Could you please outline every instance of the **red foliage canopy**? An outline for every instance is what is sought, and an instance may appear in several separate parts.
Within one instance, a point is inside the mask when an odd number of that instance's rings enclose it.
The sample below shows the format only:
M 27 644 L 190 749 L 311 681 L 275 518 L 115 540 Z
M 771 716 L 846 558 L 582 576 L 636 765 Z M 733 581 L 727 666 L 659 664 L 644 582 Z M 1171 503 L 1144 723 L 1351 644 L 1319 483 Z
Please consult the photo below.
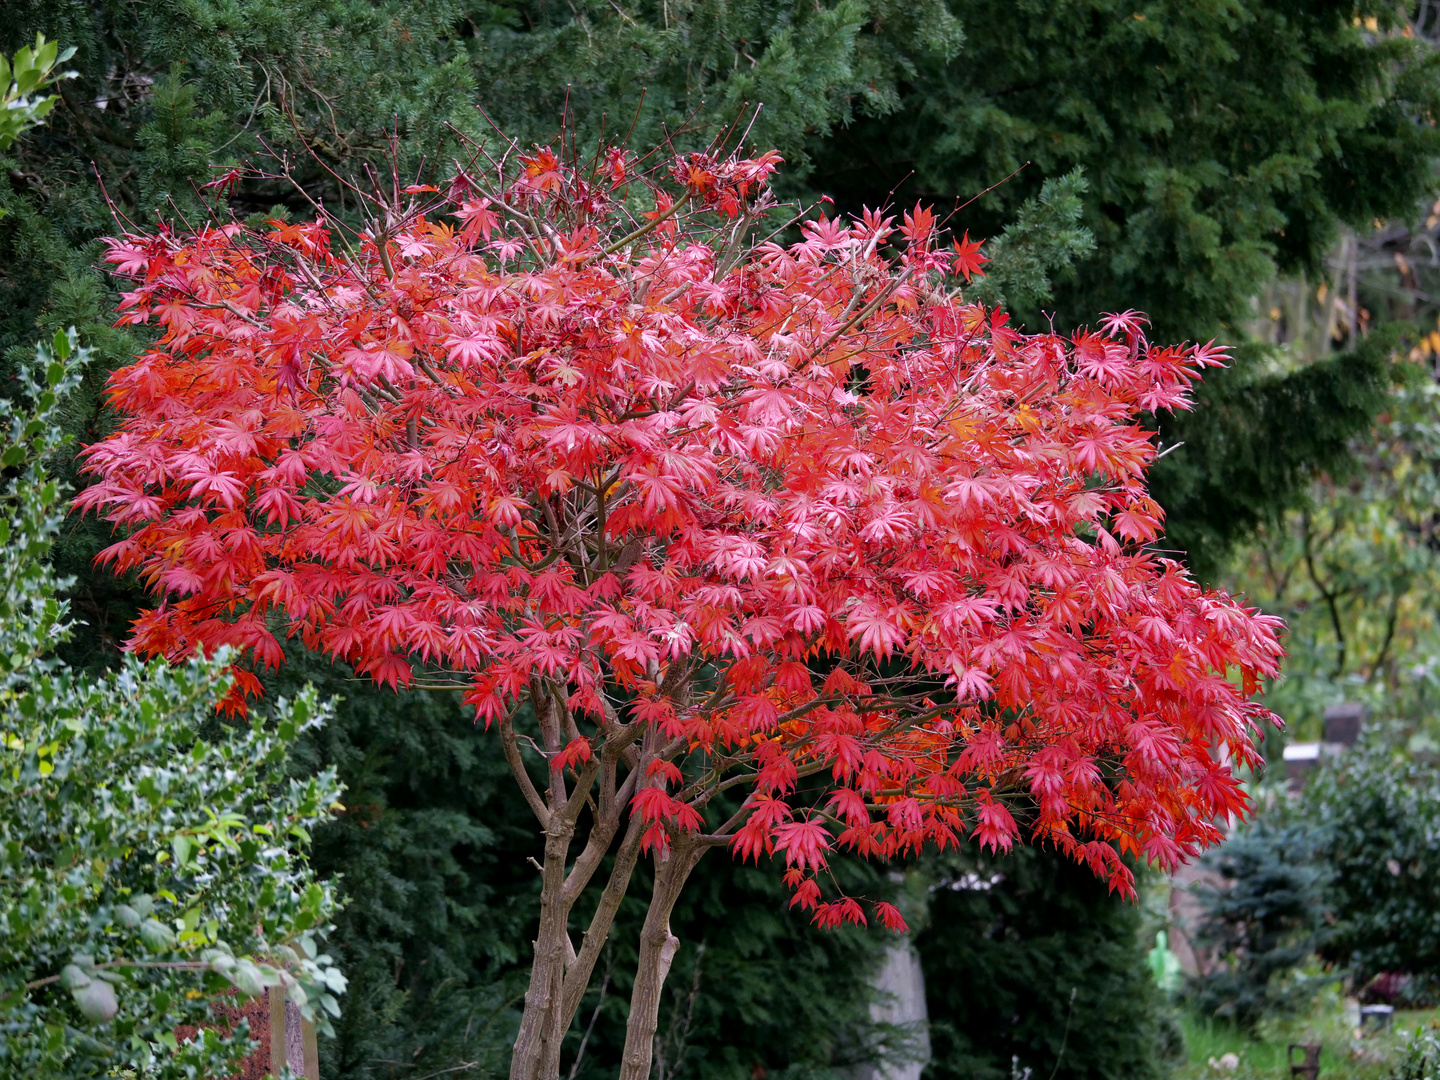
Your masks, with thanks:
M 626 747 L 626 795 L 655 846 L 692 833 L 752 855 L 783 852 L 796 898 L 825 922 L 864 918 L 851 899 L 823 903 L 816 877 L 835 845 L 883 858 L 967 835 L 1006 849 L 1023 833 L 1058 846 L 1129 891 L 1125 852 L 1170 865 L 1218 838 L 1213 820 L 1245 809 L 1231 762 L 1253 762 L 1255 726 L 1270 715 L 1249 698 L 1278 665 L 1277 622 L 1195 585 L 1181 566 L 1150 549 L 1162 518 L 1144 483 L 1156 447 L 1139 414 L 1187 406 L 1189 385 L 1221 349 L 1150 346 L 1134 312 L 1070 336 L 1017 334 L 1000 311 L 965 303 L 952 275 L 982 272 L 976 244 L 944 245 L 931 212 L 803 222 L 798 243 L 751 242 L 776 160 L 682 156 L 648 179 L 619 151 L 576 168 L 541 150 L 515 171 L 461 172 L 447 195 L 415 187 L 386 230 L 340 252 L 327 221 L 123 237 L 107 256 L 132 282 L 121 321 L 159 326 L 156 345 L 109 380 L 119 429 L 83 453 L 98 481 L 76 499 L 123 530 L 101 559 L 140 576 L 162 599 L 135 624 L 134 649 L 172 657 L 232 644 L 263 666 L 281 663 L 287 634 L 396 688 L 462 671 L 481 719 L 505 722 L 525 700 L 553 720 L 543 752 L 580 783 L 605 745 Z M 739 785 L 747 800 L 730 822 L 705 824 L 713 795 Z

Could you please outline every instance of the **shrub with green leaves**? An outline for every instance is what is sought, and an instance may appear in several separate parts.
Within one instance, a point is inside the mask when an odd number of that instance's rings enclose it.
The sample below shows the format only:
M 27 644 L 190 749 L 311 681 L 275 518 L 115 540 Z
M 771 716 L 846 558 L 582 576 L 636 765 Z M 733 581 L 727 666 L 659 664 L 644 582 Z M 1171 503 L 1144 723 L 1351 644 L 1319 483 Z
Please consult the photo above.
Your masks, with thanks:
M 1374 736 L 1366 746 L 1352 750 L 1310 782 L 1304 795 L 1304 815 L 1321 837 L 1319 855 L 1335 875 L 1329 892 L 1336 926 L 1321 951 L 1325 957 L 1348 969 L 1359 986 L 1383 971 L 1416 976 L 1409 988 L 1412 996 L 1433 997 L 1440 982 L 1440 867 L 1434 855 L 1440 842 L 1440 770 L 1413 760 Z
M 1382 729 L 1311 776 L 1300 799 L 1273 802 L 1206 859 L 1223 877 L 1223 885 L 1199 892 L 1205 911 L 1197 942 L 1216 962 L 1207 976 L 1191 984 L 1191 1000 L 1202 1012 L 1252 1025 L 1264 1018 L 1304 1010 L 1323 983 L 1345 977 L 1359 991 L 1384 972 L 1397 977 L 1379 994 L 1406 1005 L 1432 1002 L 1440 985 L 1440 871 L 1433 854 L 1440 841 L 1440 770 L 1407 756 Z M 1326 974 L 1306 973 L 1317 957 L 1329 967 Z
M 0 54 L 0 152 L 8 150 L 20 135 L 43 120 L 59 99 L 57 95 L 39 95 L 39 91 L 60 80 L 74 76 L 72 72 L 56 73 L 55 66 L 71 58 L 76 50 L 71 46 L 61 53 L 56 42 L 47 42 L 43 34 L 37 34 L 35 45 L 22 47 L 15 52 L 13 61 Z
M 81 677 L 48 655 L 68 631 L 66 606 L 54 597 L 60 585 L 45 560 L 61 523 L 58 485 L 45 475 L 44 462 L 63 442 L 55 411 L 80 367 L 73 332 L 39 351 L 37 367 L 26 378 L 33 409 L 0 400 L 0 647 L 0 1037 L 0 1077 L 93 1077 L 131 1069 L 148 1079 L 230 1075 L 254 1045 L 244 1021 L 229 1027 L 214 1005 L 282 983 L 320 1030 L 327 1030 L 345 979 L 318 948 L 336 905 L 333 884 L 317 882 L 304 857 L 312 829 L 327 817 L 341 792 L 331 770 L 301 779 L 286 776 L 285 763 L 293 743 L 328 715 L 312 689 L 276 704 L 269 715 L 232 728 L 219 721 L 214 707 L 228 689 L 224 657 L 177 666 L 128 660 L 107 678 Z M 191 1042 L 176 1043 L 181 1025 L 203 1028 Z
M 1440 1034 L 1433 1028 L 1416 1027 L 1409 1035 L 1405 1043 L 1399 1063 L 1391 1072 L 1389 1080 L 1440 1080 Z

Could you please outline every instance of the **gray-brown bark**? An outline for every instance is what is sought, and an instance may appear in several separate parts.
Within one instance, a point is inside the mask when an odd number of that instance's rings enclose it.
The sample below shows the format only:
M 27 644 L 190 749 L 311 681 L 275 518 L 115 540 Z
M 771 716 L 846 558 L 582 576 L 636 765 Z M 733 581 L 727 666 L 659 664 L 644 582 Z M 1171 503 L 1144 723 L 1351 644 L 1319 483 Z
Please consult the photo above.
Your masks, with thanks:
M 550 767 L 545 785 L 537 785 L 526 769 L 512 716 L 499 725 L 506 758 L 545 838 L 540 917 L 530 981 L 511 1062 L 510 1080 L 559 1080 L 561 1044 L 578 1011 L 636 864 L 648 822 L 626 815 L 635 791 L 651 782 L 649 764 L 683 755 L 688 745 L 684 738 L 670 738 L 638 721 L 625 724 L 609 703 L 591 759 L 578 772 L 570 771 L 574 786 L 567 787 L 566 770 Z M 679 943 L 669 926 L 670 915 L 695 865 L 709 848 L 726 844 L 747 811 L 740 809 L 712 834 L 671 834 L 671 851 L 657 863 L 654 888 L 642 934 L 620 1080 L 649 1080 L 663 989 Z M 530 694 L 543 744 L 534 746 L 551 763 L 579 733 L 559 688 L 535 681 Z M 612 848 L 616 858 L 577 951 L 569 934 L 572 909 Z M 724 779 L 719 769 L 680 791 L 677 796 L 699 811 L 719 792 L 746 781 L 744 775 Z M 680 693 L 695 670 L 668 673 L 658 689 L 665 695 Z M 592 815 L 585 847 L 571 864 L 569 853 L 583 813 Z M 721 705 L 723 688 L 715 690 L 705 707 Z
M 544 788 L 537 786 L 526 770 L 512 718 L 499 725 L 506 758 L 543 831 L 545 840 L 539 921 L 530 980 L 511 1061 L 510 1080 L 557 1080 L 561 1042 L 576 1012 L 633 871 L 642 833 L 639 820 L 632 821 L 621 842 L 617 859 L 578 954 L 569 935 L 571 911 L 611 847 L 638 779 L 643 756 L 634 745 L 639 727 L 610 723 L 598 751 L 574 777 L 573 787 L 567 787 L 564 770 L 551 768 Z M 540 726 L 542 752 L 551 761 L 574 736 L 574 723 L 558 692 L 538 681 L 531 688 L 530 700 Z M 593 819 L 586 845 L 570 866 L 570 852 L 581 816 L 589 809 Z M 618 774 L 622 762 L 631 770 L 622 784 Z
M 576 1016 L 638 859 L 647 822 L 626 816 L 636 790 L 652 782 L 648 765 L 682 755 L 689 743 L 636 720 L 627 724 L 607 701 L 589 761 L 572 770 L 553 767 L 568 744 L 581 737 L 562 686 L 537 678 L 530 683 L 529 701 L 540 729 L 538 744 L 516 732 L 513 714 L 498 725 L 506 759 L 545 836 L 540 915 L 531 974 L 511 1063 L 510 1080 L 559 1080 L 561 1042 Z M 673 850 L 657 866 L 655 889 L 643 933 L 624 1056 L 626 1076 L 648 1080 L 661 994 L 678 942 L 669 931 L 669 917 L 691 871 L 706 849 L 724 842 L 741 814 L 712 836 L 672 836 Z M 577 951 L 570 935 L 570 917 L 577 902 L 612 849 L 616 858 Z M 681 696 L 699 668 L 681 662 L 663 674 L 652 664 L 648 673 L 663 696 Z M 725 785 L 716 775 L 679 795 L 699 810 Z M 522 740 L 546 758 L 547 777 L 543 785 L 530 776 L 522 754 Z M 591 815 L 585 846 L 571 863 L 571 851 L 583 814 Z M 725 691 L 716 689 L 706 707 L 720 706 Z M 617 562 L 626 563 L 635 556 L 628 545 Z
M 675 840 L 672 850 L 657 865 L 654 889 L 642 932 L 619 1080 L 649 1080 L 663 987 L 681 942 L 671 931 L 669 920 L 675 905 L 691 872 L 708 847 L 696 838 L 681 836 Z
M 562 1018 L 561 1002 L 568 947 L 568 907 L 562 903 L 565 863 L 574 830 L 573 822 L 556 821 L 554 814 L 546 835 L 545 856 L 542 872 L 541 916 L 535 943 L 531 979 L 526 994 L 521 1026 L 513 1050 L 511 1080 L 543 1080 L 558 1075 L 559 1047 L 569 1017 Z

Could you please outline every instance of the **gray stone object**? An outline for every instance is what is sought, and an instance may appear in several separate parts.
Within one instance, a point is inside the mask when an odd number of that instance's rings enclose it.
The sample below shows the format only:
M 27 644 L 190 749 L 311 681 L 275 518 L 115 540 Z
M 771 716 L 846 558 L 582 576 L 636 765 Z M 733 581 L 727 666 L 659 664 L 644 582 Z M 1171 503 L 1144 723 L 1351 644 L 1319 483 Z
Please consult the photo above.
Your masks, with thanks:
M 872 1020 L 903 1029 L 908 1047 L 902 1059 L 892 1059 L 845 1070 L 848 1080 L 918 1080 L 931 1054 L 924 977 L 918 955 L 907 935 L 887 948 L 882 964 L 873 977 L 872 986 L 879 994 L 870 1009 Z
M 1324 715 L 1324 742 L 1350 747 L 1355 745 L 1364 727 L 1368 709 L 1363 704 L 1355 703 L 1340 703 L 1326 708 Z

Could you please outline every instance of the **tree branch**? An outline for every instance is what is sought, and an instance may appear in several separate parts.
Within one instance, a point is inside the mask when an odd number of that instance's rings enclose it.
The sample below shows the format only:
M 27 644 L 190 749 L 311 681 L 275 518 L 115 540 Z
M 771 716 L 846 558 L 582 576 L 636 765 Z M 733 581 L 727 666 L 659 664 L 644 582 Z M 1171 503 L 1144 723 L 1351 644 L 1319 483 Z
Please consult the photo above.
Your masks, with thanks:
M 607 938 L 619 906 L 625 895 L 638 858 L 644 824 L 638 816 L 631 817 L 609 878 L 588 928 L 584 932 L 582 946 L 565 973 L 562 992 L 562 1016 L 570 1020 L 577 1012 L 603 946 Z
M 527 802 L 536 816 L 542 828 L 549 828 L 550 813 L 529 775 L 524 765 L 511 717 L 507 716 L 499 722 L 502 744 L 507 762 Z
M 1347 644 L 1338 609 L 1338 598 L 1322 583 L 1315 565 L 1309 515 L 1302 516 L 1303 538 L 1303 555 L 1309 577 L 1325 601 L 1333 630 L 1337 639 L 1337 655 L 1334 673 L 1337 678 L 1343 674 L 1347 659 Z

